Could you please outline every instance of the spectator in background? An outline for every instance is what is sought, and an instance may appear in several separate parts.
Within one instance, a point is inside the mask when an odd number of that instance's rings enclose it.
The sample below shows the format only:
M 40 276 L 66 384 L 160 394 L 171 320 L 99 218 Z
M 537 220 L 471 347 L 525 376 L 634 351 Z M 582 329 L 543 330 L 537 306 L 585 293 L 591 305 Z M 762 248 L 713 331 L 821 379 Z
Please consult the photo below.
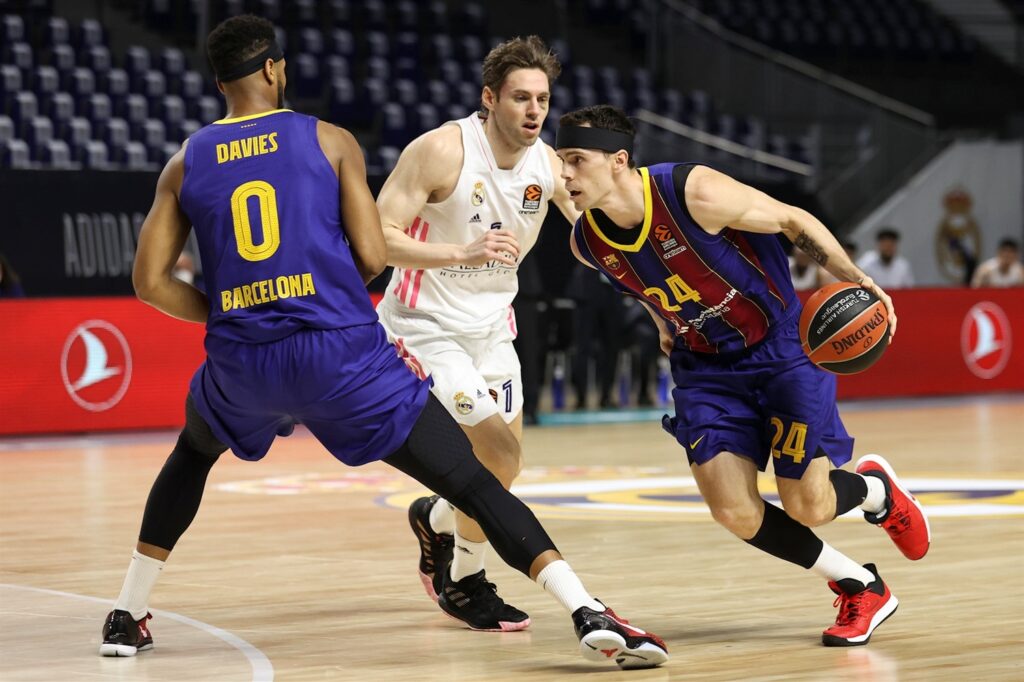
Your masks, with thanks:
M 790 272 L 795 290 L 817 290 L 821 285 L 821 268 L 801 249 L 794 247 L 792 253 L 788 259 Z
M 599 394 L 598 403 L 600 408 L 614 407 L 613 393 L 618 367 L 619 354 L 623 346 L 626 330 L 624 326 L 625 312 L 623 298 L 600 272 L 578 263 L 567 286 L 567 295 L 576 302 L 576 313 L 574 317 L 574 339 L 575 351 L 572 363 L 572 382 L 577 398 L 576 409 L 586 409 L 590 390 L 590 364 L 593 359 Z
M 540 305 L 545 293 L 537 258 L 523 260 L 518 268 L 519 290 L 512 304 L 514 311 L 514 317 L 518 333 L 513 343 L 520 360 L 522 376 L 523 394 L 523 423 L 529 425 L 534 425 L 538 423 L 537 415 L 541 385 L 543 381 L 543 363 L 546 335 L 541 323 Z
M 20 278 L 7 259 L 1 252 L 0 255 L 0 298 L 17 298 L 24 297 L 25 293 L 22 287 Z
M 975 288 L 984 287 L 1015 287 L 1024 286 L 1024 267 L 1020 259 L 1020 244 L 1012 238 L 1006 238 L 1000 241 L 996 255 L 980 264 L 975 271 L 970 285 Z
M 838 281 L 836 277 L 823 268 L 819 268 L 819 286 L 823 286 L 834 283 Z M 857 245 L 851 241 L 845 241 L 840 243 L 851 261 L 856 261 L 856 257 Z
M 661 355 L 660 342 L 657 328 L 647 322 L 649 314 L 642 304 L 636 299 L 619 296 L 624 308 L 625 334 L 626 345 L 630 352 L 632 367 L 631 377 L 637 389 L 637 407 L 649 407 L 655 404 L 651 389 L 651 378 L 655 374 L 658 360 Z
M 898 254 L 900 235 L 896 230 L 890 227 L 883 227 L 878 233 L 876 239 L 876 249 L 865 253 L 855 264 L 884 289 L 913 287 L 914 283 L 912 271 L 909 261 Z

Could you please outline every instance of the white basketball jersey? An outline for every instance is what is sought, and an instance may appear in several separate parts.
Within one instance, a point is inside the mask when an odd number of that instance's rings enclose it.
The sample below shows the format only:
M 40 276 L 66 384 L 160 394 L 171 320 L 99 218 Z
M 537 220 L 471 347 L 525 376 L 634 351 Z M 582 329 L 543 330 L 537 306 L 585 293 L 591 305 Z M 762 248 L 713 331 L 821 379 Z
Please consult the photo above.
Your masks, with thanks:
M 410 237 L 424 242 L 469 244 L 490 229 L 503 229 L 514 233 L 519 245 L 519 259 L 525 257 L 536 241 L 554 191 L 554 182 L 545 143 L 540 140 L 528 148 L 513 169 L 498 169 L 480 118 L 475 114 L 451 123 L 461 127 L 464 161 L 456 188 L 444 201 L 426 204 L 407 232 Z M 478 266 L 455 265 L 425 270 L 396 268 L 381 303 L 396 314 L 434 318 L 446 329 L 469 335 L 483 333 L 510 318 L 510 306 L 518 290 L 517 267 L 493 261 Z

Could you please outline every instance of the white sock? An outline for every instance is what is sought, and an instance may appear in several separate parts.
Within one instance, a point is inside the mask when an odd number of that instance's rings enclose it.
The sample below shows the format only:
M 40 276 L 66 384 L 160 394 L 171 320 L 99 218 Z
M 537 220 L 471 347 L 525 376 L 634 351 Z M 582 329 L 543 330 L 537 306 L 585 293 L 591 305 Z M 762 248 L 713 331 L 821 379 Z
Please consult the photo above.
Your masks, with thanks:
M 557 560 L 542 568 L 535 581 L 550 594 L 571 614 L 583 606 L 598 612 L 603 612 L 606 608 L 590 595 L 569 564 L 563 560 Z
M 868 493 L 860 508 L 867 512 L 875 514 L 881 513 L 885 508 L 886 499 L 884 482 L 876 476 L 862 476 L 867 483 Z
M 866 586 L 874 580 L 874 576 L 870 571 L 836 550 L 827 543 L 823 543 L 823 547 L 821 553 L 810 570 L 832 581 L 850 578 L 857 580 Z
M 115 602 L 114 609 L 128 611 L 134 620 L 141 620 L 148 613 L 148 600 L 152 589 L 160 574 L 165 562 L 144 555 L 135 550 L 132 555 L 132 559 L 119 596 Z
M 442 534 L 453 534 L 455 531 L 455 520 L 454 509 L 450 503 L 440 497 L 435 503 L 431 509 L 429 517 L 431 527 L 435 533 Z
M 490 542 L 471 542 L 460 536 L 457 529 L 454 534 L 455 541 L 450 571 L 451 580 L 457 581 L 483 570 L 486 553 Z

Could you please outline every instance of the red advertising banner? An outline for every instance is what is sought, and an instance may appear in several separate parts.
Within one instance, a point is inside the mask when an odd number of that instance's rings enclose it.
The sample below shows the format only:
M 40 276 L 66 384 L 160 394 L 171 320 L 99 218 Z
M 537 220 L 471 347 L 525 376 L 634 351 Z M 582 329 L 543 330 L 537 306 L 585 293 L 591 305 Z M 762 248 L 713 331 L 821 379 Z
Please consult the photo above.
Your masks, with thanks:
M 3 369 L 0 378 L 0 434 L 91 431 L 179 426 L 184 422 L 184 402 L 192 374 L 205 358 L 203 346 L 204 326 L 173 319 L 131 297 L 68 299 L 25 299 L 0 303 L 0 345 Z
M 1011 289 L 911 289 L 891 291 L 898 319 L 897 330 L 893 342 L 876 364 L 864 372 L 838 378 L 838 391 L 840 399 L 905 396 L 922 396 L 1010 391 L 1024 391 L 1024 288 Z
M 183 423 L 183 407 L 189 380 L 204 357 L 203 326 L 172 319 L 133 298 L 26 299 L 0 303 L 0 435 L 177 427 Z M 1024 289 L 1008 290 L 933 289 L 893 291 L 899 320 L 896 338 L 877 365 L 859 374 L 839 378 L 840 399 L 1024 391 Z

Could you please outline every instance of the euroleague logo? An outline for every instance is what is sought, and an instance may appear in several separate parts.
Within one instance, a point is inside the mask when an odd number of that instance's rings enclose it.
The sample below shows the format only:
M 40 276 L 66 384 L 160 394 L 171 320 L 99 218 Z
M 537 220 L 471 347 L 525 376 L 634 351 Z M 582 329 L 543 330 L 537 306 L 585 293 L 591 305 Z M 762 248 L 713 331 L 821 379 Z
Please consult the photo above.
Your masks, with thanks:
M 524 190 L 522 208 L 528 211 L 536 211 L 540 208 L 542 196 L 542 188 L 536 184 L 531 184 Z
M 75 328 L 68 336 L 63 347 L 61 359 L 61 374 L 65 388 L 74 402 L 84 409 L 94 412 L 104 411 L 116 405 L 124 396 L 130 383 L 132 371 L 132 358 L 127 340 L 118 328 L 103 320 L 88 320 Z
M 961 329 L 961 348 L 964 361 L 970 371 L 976 376 L 983 379 L 992 379 L 1004 370 L 1010 359 L 1012 347 L 1011 327 L 1004 311 L 997 304 L 987 301 L 976 303 L 969 311 L 963 321 Z

